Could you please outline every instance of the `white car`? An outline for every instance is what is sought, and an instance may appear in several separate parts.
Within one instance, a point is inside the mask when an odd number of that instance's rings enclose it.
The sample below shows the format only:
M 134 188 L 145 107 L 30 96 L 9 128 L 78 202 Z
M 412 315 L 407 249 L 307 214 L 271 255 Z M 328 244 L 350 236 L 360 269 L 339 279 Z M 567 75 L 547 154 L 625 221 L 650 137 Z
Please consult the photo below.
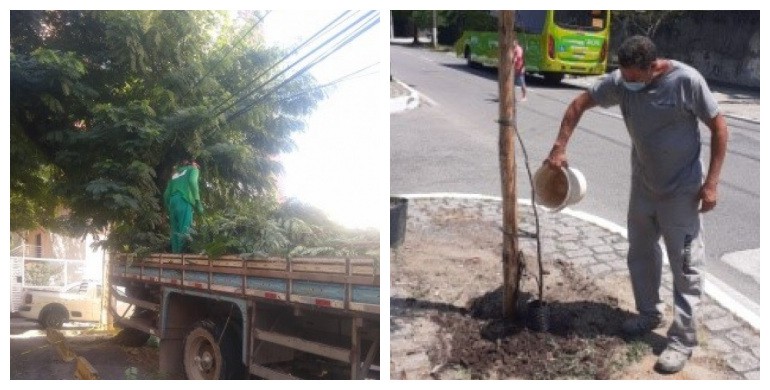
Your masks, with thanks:
M 91 280 L 85 280 L 80 282 L 69 284 L 59 291 L 29 290 L 24 290 L 24 301 L 18 312 L 21 317 L 38 321 L 42 327 L 61 328 L 65 322 L 73 321 L 78 322 L 99 322 L 101 318 L 101 312 L 102 286 L 100 282 Z

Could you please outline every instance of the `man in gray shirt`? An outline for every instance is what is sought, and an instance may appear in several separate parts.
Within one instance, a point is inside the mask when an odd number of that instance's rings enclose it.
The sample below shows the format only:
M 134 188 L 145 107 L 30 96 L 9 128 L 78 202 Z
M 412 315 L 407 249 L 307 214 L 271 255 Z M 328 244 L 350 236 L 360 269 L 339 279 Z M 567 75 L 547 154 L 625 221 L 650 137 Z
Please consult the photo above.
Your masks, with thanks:
M 655 44 L 647 37 L 635 36 L 626 40 L 618 50 L 619 69 L 611 73 L 573 100 L 565 112 L 556 141 L 545 163 L 555 169 L 567 165 L 566 146 L 583 112 L 597 105 L 604 107 L 619 105 L 631 140 L 632 185 L 628 213 L 628 264 L 638 315 L 622 323 L 624 332 L 630 335 L 645 334 L 660 326 L 664 307 L 659 294 L 662 269 L 662 253 L 658 240 L 663 237 L 673 276 L 674 292 L 674 319 L 668 331 L 668 346 L 659 357 L 656 366 L 661 371 L 671 373 L 681 371 L 697 345 L 695 312 L 701 300 L 705 257 L 700 213 L 714 209 L 718 201 L 717 187 L 726 149 L 728 134 L 726 123 L 703 77 L 693 68 L 677 61 L 657 57 Z M 701 147 L 698 119 L 711 130 L 711 150 L 709 166 L 704 180 L 700 157 Z

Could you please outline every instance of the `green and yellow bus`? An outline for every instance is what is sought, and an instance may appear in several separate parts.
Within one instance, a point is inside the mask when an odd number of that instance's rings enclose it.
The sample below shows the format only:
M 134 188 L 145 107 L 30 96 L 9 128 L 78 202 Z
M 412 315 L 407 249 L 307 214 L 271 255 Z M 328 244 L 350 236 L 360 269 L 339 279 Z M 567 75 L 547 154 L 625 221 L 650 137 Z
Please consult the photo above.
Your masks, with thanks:
M 526 10 L 516 12 L 514 26 L 519 43 L 524 48 L 527 73 L 540 74 L 549 82 L 558 83 L 566 74 L 583 75 L 596 75 L 605 73 L 607 64 L 610 24 L 610 11 L 540 11 Z M 499 52 L 498 35 L 496 31 L 465 31 L 455 45 L 456 54 L 465 58 L 470 66 L 486 65 L 496 67 L 498 63 Z

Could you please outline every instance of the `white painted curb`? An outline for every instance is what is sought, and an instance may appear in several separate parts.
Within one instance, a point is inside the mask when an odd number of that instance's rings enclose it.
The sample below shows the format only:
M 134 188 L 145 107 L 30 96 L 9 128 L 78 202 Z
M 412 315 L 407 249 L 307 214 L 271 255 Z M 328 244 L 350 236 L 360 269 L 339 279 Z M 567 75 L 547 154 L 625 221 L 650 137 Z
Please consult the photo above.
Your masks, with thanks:
M 420 101 L 420 97 L 418 92 L 414 90 L 404 83 L 397 80 L 393 81 L 397 83 L 409 91 L 410 91 L 409 95 L 391 98 L 391 106 L 390 110 L 391 114 L 408 110 L 414 109 L 419 105 Z

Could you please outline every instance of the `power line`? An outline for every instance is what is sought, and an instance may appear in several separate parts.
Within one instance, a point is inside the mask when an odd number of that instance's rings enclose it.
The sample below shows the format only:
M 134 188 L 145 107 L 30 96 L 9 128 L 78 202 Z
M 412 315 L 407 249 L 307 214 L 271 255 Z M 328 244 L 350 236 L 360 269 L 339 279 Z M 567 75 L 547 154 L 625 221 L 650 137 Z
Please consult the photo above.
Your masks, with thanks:
M 242 103 L 250 97 L 264 89 L 269 83 L 277 79 L 284 74 L 289 72 L 294 67 L 310 56 L 315 54 L 319 50 L 332 42 L 344 33 L 345 33 L 354 25 L 359 23 L 368 16 L 368 13 L 355 21 L 350 25 L 341 31 L 333 35 L 333 36 L 312 49 L 306 54 L 295 61 L 287 67 L 279 72 L 263 83 L 250 91 L 216 114 L 217 116 Z M 292 77 L 287 80 L 296 78 L 299 73 L 303 73 L 307 68 L 307 66 L 299 71 Z M 282 86 L 286 84 L 286 80 L 285 80 L 277 86 Z M 253 106 L 253 104 L 249 104 L 248 106 Z M 257 102 L 262 100 L 256 99 Z M 236 116 L 240 116 L 239 112 Z M 228 122 L 231 120 L 229 117 Z
M 242 88 L 231 96 L 225 99 L 218 105 L 211 110 L 217 113 L 211 117 L 217 116 L 225 112 L 240 102 L 245 98 L 254 93 L 278 76 L 273 77 L 256 88 L 245 94 L 240 97 L 236 97 L 242 92 L 256 83 L 257 81 L 279 65 L 290 58 L 301 49 L 317 39 L 322 34 L 336 27 L 345 20 L 349 19 L 352 15 L 347 16 L 343 21 L 339 21 L 351 12 L 345 11 L 319 30 L 314 34 L 284 56 L 278 61 L 260 73 Z M 220 110 L 225 104 L 229 104 L 224 110 Z M 235 97 L 235 102 L 227 103 Z M 283 71 L 290 68 L 295 64 L 292 64 Z M 284 72 L 279 72 L 278 75 L 282 74 Z
M 317 58 L 313 60 L 295 73 L 282 81 L 260 96 L 255 98 L 246 105 L 229 116 L 226 120 L 228 123 L 252 109 L 257 104 L 263 101 L 276 90 L 287 84 L 306 72 L 311 68 L 319 63 L 351 42 L 363 33 L 379 23 L 379 18 L 376 11 L 370 11 L 350 25 L 343 31 L 335 35 L 292 64 L 291 66 L 261 85 L 261 86 L 253 90 L 248 94 L 229 106 L 226 110 L 219 112 L 218 115 L 244 101 L 264 87 L 280 75 L 286 72 L 292 67 L 332 42 L 344 33 L 348 33 L 341 41 L 334 44 L 334 46 L 328 49 Z M 352 32 L 347 31 L 363 21 L 365 23 Z
M 348 81 L 353 79 L 370 75 L 377 74 L 377 71 L 368 73 L 358 74 L 362 72 L 379 64 L 379 62 L 377 62 L 367 66 L 350 73 L 325 84 L 286 96 L 276 99 L 279 101 L 289 100 L 299 96 L 330 87 L 343 82 Z
M 210 67 L 207 71 L 202 77 L 197 80 L 193 86 L 189 88 L 185 95 L 180 101 L 184 101 L 194 89 L 198 87 L 198 85 L 212 73 L 214 69 L 218 68 L 226 58 L 230 55 L 234 53 L 234 49 L 242 42 L 244 38 L 256 28 L 272 11 L 268 11 L 253 23 L 251 27 L 244 32 L 236 41 L 231 47 L 229 52 L 224 53 L 214 66 Z M 226 47 L 222 47 L 220 51 L 225 50 Z

